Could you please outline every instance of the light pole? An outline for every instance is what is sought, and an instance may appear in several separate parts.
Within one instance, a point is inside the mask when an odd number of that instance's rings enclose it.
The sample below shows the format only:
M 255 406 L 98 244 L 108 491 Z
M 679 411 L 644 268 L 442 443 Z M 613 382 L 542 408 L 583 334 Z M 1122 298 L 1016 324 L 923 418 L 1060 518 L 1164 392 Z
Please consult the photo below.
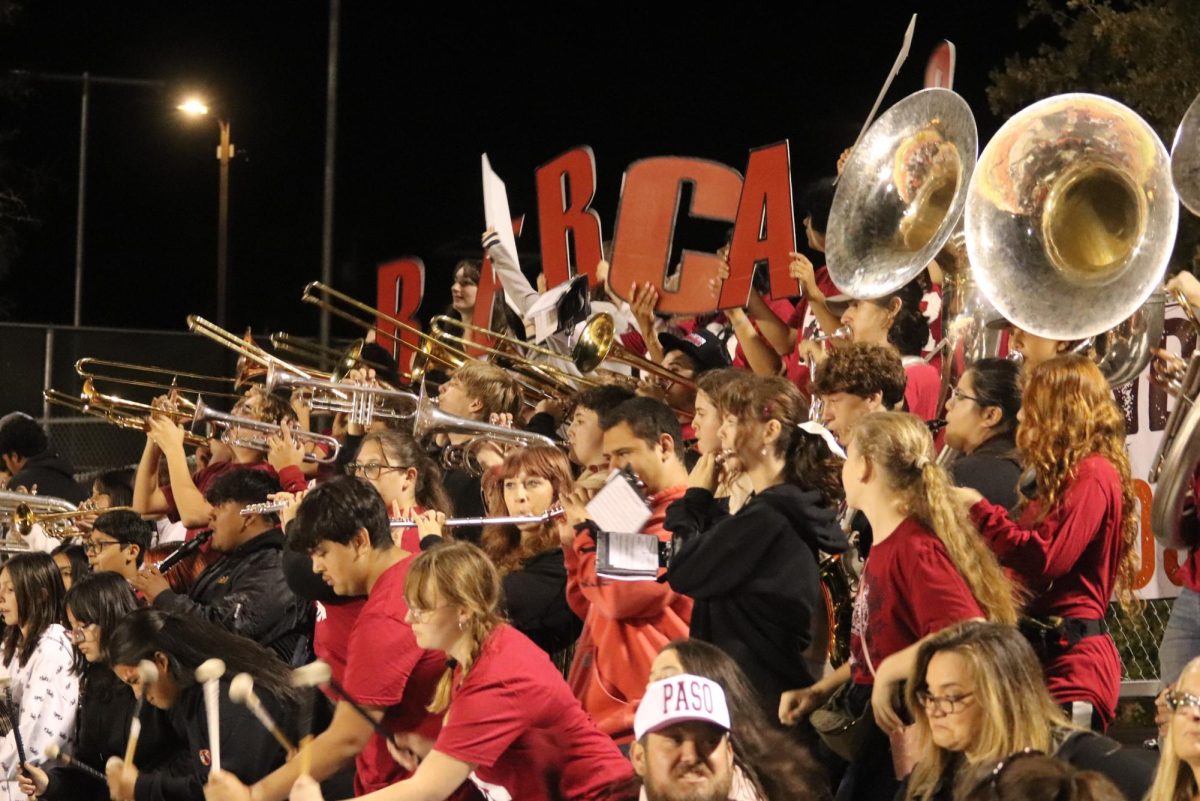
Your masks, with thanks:
M 229 178 L 230 163 L 235 151 L 230 136 L 230 126 L 229 121 L 217 118 L 220 136 L 217 154 L 219 165 L 218 236 L 217 259 L 217 306 L 216 321 L 219 326 L 226 327 L 228 256 Z M 176 107 L 189 116 L 196 117 L 208 115 L 209 106 L 197 98 L 190 98 Z

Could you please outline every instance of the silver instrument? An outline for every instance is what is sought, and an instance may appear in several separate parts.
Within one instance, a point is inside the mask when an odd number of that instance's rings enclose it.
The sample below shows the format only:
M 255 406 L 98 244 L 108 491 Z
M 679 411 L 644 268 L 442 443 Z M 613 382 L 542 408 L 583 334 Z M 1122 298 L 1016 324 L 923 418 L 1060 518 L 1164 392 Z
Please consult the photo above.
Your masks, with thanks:
M 968 104 L 953 91 L 933 87 L 912 94 L 890 108 L 871 127 L 854 150 L 841 173 L 831 209 L 826 240 L 826 255 L 830 277 L 841 290 L 856 298 L 878 298 L 909 283 L 933 260 L 955 229 L 964 210 L 965 190 L 974 170 L 979 145 L 976 125 Z
M 268 391 L 287 388 L 301 388 L 315 391 L 306 401 L 313 411 L 347 414 L 348 422 L 366 427 L 377 419 L 403 420 L 411 418 L 416 412 L 419 397 L 411 392 L 378 386 L 373 386 L 313 378 L 291 372 L 273 363 L 267 369 L 265 384 Z
M 1171 176 L 1180 201 L 1191 213 L 1200 216 L 1200 94 L 1193 101 L 1182 119 L 1173 142 L 1171 154 Z
M 1138 311 L 1161 282 L 1174 242 L 1178 218 L 1178 205 L 1165 148 L 1151 127 L 1130 109 L 1108 98 L 1087 94 L 1065 94 L 1037 102 L 1010 118 L 984 149 L 971 179 L 964 218 L 967 250 L 981 289 L 1002 316 L 1019 328 L 1047 338 L 1069 341 L 1084 339 L 1110 330 Z
M 69 521 L 68 515 L 87 515 L 88 510 L 81 510 L 74 504 L 61 498 L 14 491 L 0 491 L 0 517 L 8 526 L 8 537 L 0 540 L 0 552 L 22 552 L 30 549 L 21 537 L 30 533 L 31 523 L 41 523 L 42 517 L 57 516 L 46 521 L 42 528 L 48 536 L 60 539 L 69 535 L 67 528 Z
M 852 335 L 852 331 L 849 326 L 840 326 L 834 332 L 806 338 L 806 341 L 817 342 L 848 341 Z M 824 400 L 818 397 L 814 393 L 810 399 L 808 417 L 809 422 L 820 422 L 823 416 Z M 816 378 L 817 360 L 810 354 L 805 360 L 809 371 L 810 384 Z
M 1149 478 L 1151 483 L 1156 483 L 1151 512 L 1152 531 L 1164 548 L 1181 549 L 1194 547 L 1197 543 L 1186 541 L 1183 535 L 1183 520 L 1188 496 L 1197 467 L 1200 463 L 1200 447 L 1195 446 L 1200 440 L 1200 404 L 1195 403 L 1200 394 L 1200 352 L 1193 355 L 1178 388 L 1178 394 L 1154 459 Z
M 539 515 L 520 515 L 468 518 L 449 518 L 442 522 L 442 527 L 480 526 L 487 525 L 521 525 L 539 523 L 547 523 L 565 513 L 561 507 L 556 506 Z M 266 502 L 246 506 L 241 509 L 240 514 L 246 516 L 275 514 L 287 508 L 291 502 Z M 390 521 L 390 528 L 414 528 L 418 525 L 413 519 L 397 518 Z
M 269 450 L 268 439 L 282 435 L 282 426 L 214 410 L 200 399 L 196 404 L 192 424 L 212 423 L 223 430 L 222 439 L 226 444 L 265 452 Z M 325 464 L 335 462 L 341 445 L 335 437 L 295 429 L 290 434 L 305 450 L 304 461 Z M 319 456 L 313 449 L 318 445 L 324 445 L 329 453 L 325 456 Z

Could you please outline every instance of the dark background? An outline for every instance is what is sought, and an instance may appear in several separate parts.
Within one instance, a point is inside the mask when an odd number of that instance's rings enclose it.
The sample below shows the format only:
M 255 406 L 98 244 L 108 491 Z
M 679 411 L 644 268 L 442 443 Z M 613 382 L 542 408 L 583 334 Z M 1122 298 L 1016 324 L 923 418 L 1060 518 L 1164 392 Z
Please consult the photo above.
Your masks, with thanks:
M 459 256 L 476 256 L 483 219 L 478 156 L 485 150 L 509 189 L 511 210 L 530 215 L 520 244 L 529 273 L 538 268 L 534 169 L 574 145 L 592 145 L 598 165 L 597 209 L 610 236 L 624 168 L 638 157 L 680 155 L 715 159 L 743 171 L 749 148 L 790 139 L 794 189 L 832 171 L 840 151 L 852 143 L 897 52 L 910 13 L 919 12 L 911 55 L 880 110 L 920 87 L 926 58 L 943 37 L 957 44 L 956 88 L 978 115 L 981 147 L 999 125 L 986 106 L 987 73 L 1012 52 L 1032 52 L 1048 23 L 1018 29 L 1022 0 L 979 3 L 799 3 L 766 14 L 731 3 L 722 15 L 687 5 L 671 11 L 604 3 L 536 13 L 515 9 L 494 18 L 441 3 L 423 9 L 392 2 L 343 2 L 335 228 L 335 285 L 373 303 L 375 266 L 403 254 L 423 257 L 427 270 L 425 311 L 436 312 L 448 301 L 449 270 Z M 188 312 L 215 315 L 217 177 L 215 120 L 187 120 L 173 108 L 188 88 L 207 94 L 230 121 L 238 154 L 231 171 L 229 326 L 314 334 L 318 312 L 298 302 L 302 285 L 319 277 L 328 7 L 324 2 L 56 2 L 26 2 L 15 24 L 0 31 L 0 69 L 82 73 L 167 80 L 168 90 L 93 86 L 88 176 L 84 324 L 182 330 Z M 35 221 L 19 226 L 15 252 L 0 267 L 0 317 L 14 321 L 67 323 L 71 321 L 80 94 L 77 85 L 33 82 L 2 108 L 0 156 L 18 170 L 20 188 Z M 712 230 L 683 227 L 675 245 L 714 248 Z

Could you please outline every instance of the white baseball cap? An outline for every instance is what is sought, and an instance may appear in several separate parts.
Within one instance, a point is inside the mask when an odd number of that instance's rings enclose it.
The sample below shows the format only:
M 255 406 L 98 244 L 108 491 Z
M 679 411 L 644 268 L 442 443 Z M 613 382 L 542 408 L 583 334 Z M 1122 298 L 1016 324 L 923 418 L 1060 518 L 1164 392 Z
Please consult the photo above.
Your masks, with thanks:
M 687 674 L 681 674 L 650 683 L 636 712 L 634 724 L 635 738 L 639 740 L 646 734 L 680 722 L 698 721 L 711 723 L 727 731 L 732 727 L 724 690 L 716 682 L 704 677 Z

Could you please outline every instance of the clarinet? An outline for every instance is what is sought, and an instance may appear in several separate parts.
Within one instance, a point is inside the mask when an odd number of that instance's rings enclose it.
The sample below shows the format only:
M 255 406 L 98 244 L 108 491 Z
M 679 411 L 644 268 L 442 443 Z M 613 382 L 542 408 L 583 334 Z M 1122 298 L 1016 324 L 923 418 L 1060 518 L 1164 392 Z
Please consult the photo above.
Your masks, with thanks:
M 177 564 L 199 550 L 203 544 L 209 540 L 214 535 L 210 529 L 199 533 L 195 538 L 187 542 L 169 555 L 158 565 L 158 570 L 164 574 Z

